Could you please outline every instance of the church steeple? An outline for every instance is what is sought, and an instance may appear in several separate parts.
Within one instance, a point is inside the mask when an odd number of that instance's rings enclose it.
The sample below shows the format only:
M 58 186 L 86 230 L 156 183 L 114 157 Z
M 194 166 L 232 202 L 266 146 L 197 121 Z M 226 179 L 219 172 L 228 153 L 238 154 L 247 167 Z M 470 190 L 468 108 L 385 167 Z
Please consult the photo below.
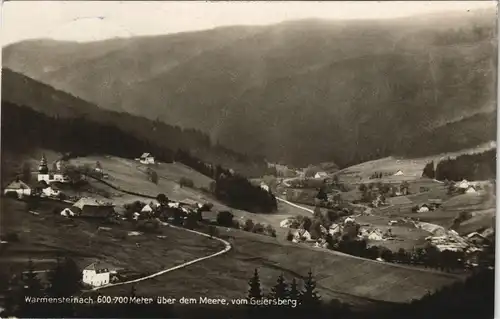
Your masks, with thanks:
M 39 169 L 39 174 L 48 174 L 49 170 L 48 171 L 47 161 L 45 157 L 45 154 L 43 154 L 39 166 L 38 171 Z

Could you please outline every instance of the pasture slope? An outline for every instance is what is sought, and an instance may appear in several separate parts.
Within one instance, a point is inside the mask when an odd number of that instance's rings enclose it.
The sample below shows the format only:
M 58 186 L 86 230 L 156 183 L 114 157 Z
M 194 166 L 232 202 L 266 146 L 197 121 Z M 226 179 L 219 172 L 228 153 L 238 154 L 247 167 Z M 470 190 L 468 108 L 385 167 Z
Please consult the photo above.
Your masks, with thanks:
M 385 182 L 399 182 L 403 180 L 412 180 L 420 178 L 422 174 L 424 166 L 431 161 L 437 162 L 449 157 L 453 158 L 463 154 L 470 154 L 483 152 L 496 147 L 496 142 L 492 141 L 479 145 L 476 147 L 455 152 L 446 153 L 418 158 L 405 158 L 387 157 L 375 160 L 365 162 L 342 169 L 337 173 L 341 181 L 346 182 L 355 183 L 379 181 L 380 180 L 370 180 L 369 178 L 374 172 L 392 174 L 400 170 L 405 174 L 402 176 L 387 176 L 381 179 Z
M 336 252 L 313 248 L 302 244 L 295 244 L 282 239 L 259 235 L 236 230 L 231 230 L 226 232 L 234 238 L 231 243 L 233 247 L 227 254 L 179 270 L 174 273 L 168 273 L 151 281 L 139 283 L 135 286 L 138 294 L 153 296 L 159 295 L 172 296 L 182 296 L 196 298 L 203 296 L 227 298 L 244 298 L 248 287 L 248 281 L 254 269 L 258 269 L 263 288 L 266 293 L 274 283 L 278 275 L 283 273 L 288 282 L 294 277 L 302 280 L 311 269 L 318 282 L 318 290 L 324 300 L 336 298 L 357 307 L 365 307 L 382 302 L 406 302 L 458 280 L 458 276 L 426 270 L 368 260 Z M 114 296 L 129 292 L 121 287 L 112 287 L 105 292 Z M 225 234 L 220 233 L 220 237 L 224 238 Z

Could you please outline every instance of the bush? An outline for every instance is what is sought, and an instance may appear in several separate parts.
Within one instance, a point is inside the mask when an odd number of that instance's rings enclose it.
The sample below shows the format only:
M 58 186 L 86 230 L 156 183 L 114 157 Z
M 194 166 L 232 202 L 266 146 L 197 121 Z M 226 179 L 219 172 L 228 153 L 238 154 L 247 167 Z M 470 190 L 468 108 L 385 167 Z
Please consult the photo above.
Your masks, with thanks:
M 292 241 L 294 237 L 292 233 L 290 232 L 292 231 L 288 231 L 286 238 L 288 241 Z
M 259 223 L 258 223 L 256 224 L 255 224 L 252 230 L 253 233 L 262 234 L 265 232 L 265 229 L 263 225 Z
M 265 228 L 266 233 L 270 236 L 275 237 L 276 237 L 276 231 L 271 225 L 267 225 Z
M 218 213 L 217 218 L 217 224 L 221 225 L 219 226 L 232 227 L 233 225 L 233 220 L 234 216 L 231 212 L 227 211 L 222 211 Z
M 180 186 L 183 187 L 188 187 L 192 188 L 194 187 L 194 183 L 193 180 L 190 179 L 185 177 L 181 177 L 179 181 Z
M 254 223 L 251 219 L 247 219 L 245 222 L 245 224 L 243 228 L 243 230 L 248 231 L 252 231 L 254 227 Z

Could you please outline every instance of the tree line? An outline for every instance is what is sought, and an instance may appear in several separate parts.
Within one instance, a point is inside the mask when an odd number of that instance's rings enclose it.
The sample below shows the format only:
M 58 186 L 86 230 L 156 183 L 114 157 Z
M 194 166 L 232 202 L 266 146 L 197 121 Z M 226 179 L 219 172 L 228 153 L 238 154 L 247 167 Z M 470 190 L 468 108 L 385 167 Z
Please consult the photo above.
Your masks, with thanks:
M 444 160 L 439 161 L 435 167 L 434 162 L 427 163 L 422 172 L 422 176 L 443 181 L 445 180 L 454 181 L 460 181 L 464 179 L 469 180 L 487 180 L 496 177 L 496 149 L 492 149 L 481 153 L 460 155 L 455 158 L 450 157 Z
M 176 154 L 175 159 L 191 167 L 204 175 L 214 179 L 214 181 L 208 191 L 212 193 L 218 199 L 235 208 L 258 213 L 269 213 L 277 210 L 277 202 L 275 196 L 271 193 L 261 188 L 260 186 L 254 185 L 246 178 L 234 172 L 233 170 L 224 168 L 219 165 L 215 165 L 205 163 L 188 152 L 179 149 Z
M 124 113 L 120 113 L 99 109 L 82 111 L 78 110 L 71 116 L 54 114 L 50 114 L 50 110 L 38 112 L 28 107 L 16 105 L 2 100 L 2 118 L 10 120 L 2 122 L 2 144 L 12 149 L 27 149 L 37 145 L 47 145 L 57 151 L 65 152 L 69 151 L 87 154 L 104 153 L 121 157 L 134 158 L 147 151 L 153 154 L 160 160 L 166 162 L 171 162 L 175 155 L 173 150 L 182 149 L 189 149 L 199 157 L 207 161 L 227 166 L 235 166 L 248 176 L 262 176 L 267 170 L 267 165 L 262 157 L 245 155 L 226 148 L 218 144 L 212 144 L 208 136 L 202 132 L 192 129 L 184 129 L 166 124 L 159 121 L 154 121 Z M 30 139 L 26 138 L 20 139 L 26 133 Z M 16 126 L 16 123 L 24 123 Z

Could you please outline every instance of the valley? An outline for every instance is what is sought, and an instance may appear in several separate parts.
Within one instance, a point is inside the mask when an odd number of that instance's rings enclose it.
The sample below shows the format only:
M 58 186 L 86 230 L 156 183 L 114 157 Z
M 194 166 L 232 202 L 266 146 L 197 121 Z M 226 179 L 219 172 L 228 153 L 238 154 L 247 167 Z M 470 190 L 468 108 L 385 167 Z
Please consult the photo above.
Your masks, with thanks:
M 458 319 L 470 308 L 474 315 L 492 307 L 491 275 L 495 267 L 496 215 L 496 101 L 497 42 L 496 9 L 458 11 L 445 16 L 427 13 L 406 18 L 332 20 L 307 18 L 260 25 L 232 25 L 182 32 L 85 41 L 66 41 L 49 38 L 27 38 L 2 47 L 0 243 L 0 317 L 158 317 L 203 318 L 207 317 L 264 318 L 271 314 L 289 318 L 411 318 L 452 316 Z M 86 297 L 90 300 L 126 299 L 129 304 L 63 303 L 54 309 L 28 300 L 27 296 L 38 298 Z M 298 302 L 294 307 L 254 306 L 255 300 Z M 164 304 L 169 297 L 184 301 Z M 196 303 L 204 297 L 215 304 Z M 237 301 L 226 306 L 221 300 Z M 476 284 L 482 278 L 488 285 Z

